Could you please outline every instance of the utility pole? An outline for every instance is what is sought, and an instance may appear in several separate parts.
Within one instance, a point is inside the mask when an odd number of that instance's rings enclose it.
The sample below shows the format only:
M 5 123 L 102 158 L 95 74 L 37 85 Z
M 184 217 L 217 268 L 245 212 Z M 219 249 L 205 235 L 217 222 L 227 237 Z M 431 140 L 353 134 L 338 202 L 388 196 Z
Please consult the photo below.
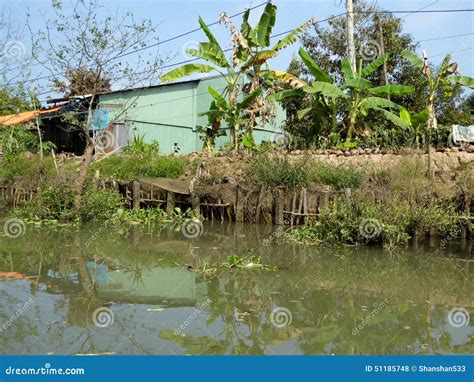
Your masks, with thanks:
M 437 128 L 437 122 L 434 105 L 435 91 L 436 87 L 433 83 L 432 75 L 429 63 L 427 54 L 425 50 L 423 50 L 423 66 L 422 70 L 423 74 L 429 82 L 430 86 L 429 95 L 428 99 L 429 99 L 428 107 L 427 108 L 429 113 L 428 122 L 427 140 L 428 154 L 428 175 L 429 181 L 433 179 L 432 159 L 431 146 L 431 134 L 432 130 Z
M 384 48 L 384 44 L 383 33 L 382 24 L 378 15 L 376 13 L 375 17 L 375 21 L 378 33 L 378 40 L 380 48 L 380 56 L 383 56 L 385 53 Z M 384 82 L 385 85 L 388 85 L 387 64 L 385 61 L 383 64 L 382 71 L 382 75 Z M 390 95 L 387 95 L 387 99 L 390 100 Z
M 347 40 L 348 58 L 351 65 L 353 71 L 356 72 L 357 68 L 356 67 L 356 56 L 355 52 L 354 33 L 354 25 L 353 4 L 353 0 L 346 0 L 346 34 Z

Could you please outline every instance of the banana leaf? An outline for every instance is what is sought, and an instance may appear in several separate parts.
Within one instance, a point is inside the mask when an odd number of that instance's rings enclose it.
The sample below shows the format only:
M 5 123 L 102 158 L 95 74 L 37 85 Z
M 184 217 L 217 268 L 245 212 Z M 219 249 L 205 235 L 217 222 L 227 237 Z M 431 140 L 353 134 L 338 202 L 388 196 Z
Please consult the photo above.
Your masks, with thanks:
M 268 47 L 270 44 L 270 37 L 272 29 L 275 24 L 276 14 L 276 6 L 270 3 L 267 3 L 262 14 L 260 19 L 256 27 L 256 31 L 257 41 L 260 47 Z
M 314 23 L 314 19 L 310 19 L 296 28 L 288 34 L 283 38 L 278 41 L 272 48 L 274 50 L 278 51 L 294 43 L 298 40 L 299 35 L 306 30 L 309 26 L 310 25 Z
M 401 106 L 394 102 L 384 98 L 376 97 L 367 97 L 360 103 L 360 107 L 364 109 L 388 108 L 391 108 L 396 110 L 400 110 Z
M 220 67 L 226 68 L 230 67 L 230 66 L 224 54 L 219 46 L 214 43 L 206 42 L 201 44 L 200 42 L 198 50 L 190 49 L 186 50 L 187 53 L 195 57 L 203 59 L 212 63 Z
M 280 101 L 284 99 L 294 97 L 299 97 L 297 98 L 304 96 L 304 92 L 302 90 L 296 89 L 291 89 L 289 90 L 284 90 L 280 92 L 271 94 L 267 96 L 267 100 L 272 101 L 270 102 Z
M 187 64 L 170 71 L 159 78 L 163 82 L 167 82 L 174 81 L 183 77 L 186 77 L 194 73 L 207 73 L 216 70 L 215 68 L 209 65 L 203 64 Z
M 361 90 L 368 89 L 372 86 L 371 82 L 365 79 L 361 78 L 348 78 L 343 85 L 343 87 L 347 87 L 354 88 L 358 90 Z
M 200 16 L 198 20 L 201 28 L 206 35 L 209 41 L 210 42 L 215 44 L 219 46 L 219 44 L 217 40 L 205 23 L 201 17 Z
M 454 76 L 449 76 L 448 79 L 455 83 L 474 89 L 474 78 L 470 77 L 457 75 L 452 75 Z
M 388 54 L 384 54 L 373 61 L 368 65 L 364 68 L 362 69 L 361 73 L 361 77 L 365 78 L 366 77 L 374 72 L 382 65 L 387 61 L 389 56 Z
M 230 107 L 226 100 L 214 89 L 210 86 L 209 85 L 208 90 L 209 94 L 216 100 L 217 104 L 221 109 L 228 110 L 230 109 Z
M 414 92 L 414 88 L 412 86 L 402 85 L 391 84 L 387 85 L 370 88 L 368 91 L 372 94 L 379 95 L 406 95 L 411 94 Z
M 308 93 L 319 93 L 326 97 L 334 98 L 345 97 L 346 97 L 342 90 L 335 85 L 325 82 L 314 81 L 309 87 L 305 87 L 303 90 Z
M 396 115 L 384 109 L 380 108 L 373 108 L 373 110 L 375 110 L 381 113 L 384 117 L 386 119 L 393 123 L 395 125 L 402 128 L 407 129 L 411 126 L 410 125 L 402 119 Z
M 306 66 L 317 81 L 331 83 L 333 82 L 330 76 L 319 67 L 314 60 L 310 57 L 308 53 L 306 52 L 301 48 L 299 50 L 299 55 L 303 61 Z
M 298 119 L 302 119 L 303 118 L 309 113 L 312 111 L 312 107 L 308 107 L 310 108 L 306 108 L 298 111 L 297 114 Z
M 237 105 L 237 109 L 239 110 L 243 110 L 249 107 L 256 98 L 260 95 L 261 95 L 262 91 L 260 88 L 258 88 L 248 95 L 240 102 Z
M 401 55 L 409 61 L 414 67 L 418 69 L 422 69 L 424 63 L 422 59 L 412 52 L 409 51 L 404 49 L 403 51 L 402 49 Z
M 345 58 L 341 61 L 341 65 L 345 80 L 351 79 L 355 77 L 350 63 L 348 59 L 346 58 Z

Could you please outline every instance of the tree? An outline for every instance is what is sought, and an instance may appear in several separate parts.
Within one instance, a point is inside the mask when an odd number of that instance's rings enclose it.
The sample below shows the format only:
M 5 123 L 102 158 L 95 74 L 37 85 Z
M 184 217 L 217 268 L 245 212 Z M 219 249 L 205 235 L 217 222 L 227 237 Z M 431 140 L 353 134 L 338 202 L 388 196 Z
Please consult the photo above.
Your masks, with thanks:
M 415 90 L 409 86 L 390 84 L 375 86 L 367 79 L 383 65 L 388 61 L 388 54 L 381 56 L 363 68 L 360 59 L 358 71 L 354 72 L 348 59 L 343 59 L 341 63 L 344 81 L 339 88 L 328 73 L 324 72 L 318 65 L 304 50 L 300 48 L 299 55 L 314 79 L 310 85 L 292 79 L 294 90 L 286 90 L 271 96 L 272 99 L 281 99 L 287 97 L 304 97 L 304 93 L 310 94 L 309 106 L 297 112 L 300 120 L 310 113 L 315 132 L 319 135 L 323 126 L 330 125 L 333 131 L 338 128 L 338 111 L 341 105 L 341 101 L 345 101 L 348 118 L 341 121 L 342 126 L 339 130 L 344 133 L 349 143 L 356 132 L 356 122 L 363 116 L 367 116 L 370 111 L 374 111 L 385 119 L 398 127 L 407 128 L 408 124 L 391 110 L 401 111 L 402 107 L 393 101 L 381 97 L 397 95 L 410 94 Z
M 68 83 L 66 92 L 72 94 L 85 90 L 89 93 L 84 98 L 87 108 L 86 119 L 77 114 L 77 124 L 82 130 L 84 138 L 87 143 L 82 166 L 76 181 L 76 207 L 79 207 L 84 185 L 94 150 L 94 142 L 89 133 L 94 109 L 97 102 L 97 94 L 110 86 L 109 81 L 119 86 L 129 87 L 154 83 L 160 71 L 163 61 L 156 51 L 143 51 L 147 46 L 156 41 L 154 25 L 148 20 L 136 20 L 131 11 L 123 15 L 110 14 L 100 5 L 99 0 L 75 0 L 69 9 L 64 8 L 61 0 L 52 0 L 54 17 L 45 21 L 44 29 L 35 32 L 30 21 L 28 23 L 32 38 L 32 56 L 42 68 L 49 73 L 54 86 Z M 131 56 L 139 48 L 141 54 Z M 130 106 L 135 101 L 131 99 Z
M 436 129 L 438 125 L 435 106 L 437 101 L 437 95 L 441 92 L 450 98 L 453 94 L 453 86 L 457 85 L 464 86 L 474 89 L 474 78 L 459 75 L 458 64 L 452 61 L 451 55 L 446 55 L 441 64 L 438 70 L 434 73 L 429 64 L 428 59 L 425 53 L 422 58 L 407 50 L 403 50 L 402 54 L 418 71 L 419 75 L 425 78 L 428 90 L 428 96 L 424 106 L 428 111 L 429 115 L 428 126 L 429 129 Z
M 230 128 L 234 150 L 238 149 L 239 143 L 238 134 L 243 126 L 247 135 L 246 140 L 249 144 L 253 143 L 253 130 L 255 122 L 257 116 L 265 117 L 266 107 L 262 94 L 261 85 L 262 77 L 271 76 L 268 60 L 278 55 L 279 51 L 295 42 L 300 34 L 314 21 L 312 19 L 295 29 L 270 48 L 270 37 L 275 23 L 277 6 L 267 3 L 257 25 L 253 28 L 249 23 L 250 9 L 243 14 L 243 20 L 239 30 L 225 13 L 220 14 L 219 22 L 225 24 L 231 33 L 232 53 L 231 60 L 227 59 L 222 48 L 213 34 L 200 17 L 199 22 L 201 28 L 208 38 L 208 42 L 200 42 L 198 50 L 188 49 L 187 53 L 197 58 L 205 60 L 205 64 L 196 63 L 186 64 L 167 73 L 161 77 L 161 81 L 171 81 L 197 73 L 207 73 L 215 71 L 222 75 L 228 83 L 222 95 L 210 87 L 209 92 L 217 104 L 217 110 L 210 109 L 209 113 L 219 113 Z M 247 75 L 252 77 L 250 84 L 246 84 L 244 91 L 247 94 L 242 101 L 238 103 L 239 84 L 243 78 L 245 82 Z
M 383 33 L 384 51 L 389 55 L 386 63 L 389 82 L 411 85 L 415 90 L 412 94 L 398 96 L 391 99 L 411 110 L 421 110 L 425 92 L 422 79 L 420 79 L 413 67 L 400 58 L 400 54 L 403 49 L 415 49 L 417 45 L 410 34 L 404 33 L 401 20 L 389 13 L 378 14 Z M 331 77 L 336 85 L 340 85 L 345 81 L 341 64 L 347 53 L 345 34 L 346 26 L 344 17 L 337 17 L 330 20 L 325 24 L 317 24 L 302 36 L 301 41 L 302 47 L 319 67 Z M 360 0 L 354 6 L 354 19 L 357 62 L 361 60 L 364 67 L 381 56 L 381 50 L 378 33 L 377 22 L 374 15 L 369 13 L 380 9 L 368 4 L 365 0 Z M 283 104 L 287 112 L 286 128 L 294 136 L 304 142 L 314 141 L 314 130 L 312 120 L 301 120 L 296 117 L 296 111 L 307 107 L 306 100 L 287 99 Z M 311 81 L 312 75 L 303 61 L 298 57 L 291 61 L 288 71 L 293 74 L 305 80 Z M 385 85 L 381 67 L 366 78 L 374 85 Z M 387 124 L 382 117 L 371 115 L 371 124 Z M 337 118 L 344 119 L 348 118 L 348 114 L 340 110 Z M 367 126 L 365 119 L 360 122 Z
M 68 69 L 65 75 L 67 82 L 55 78 L 53 81 L 54 86 L 67 97 L 97 93 L 107 92 L 111 90 L 111 82 L 109 78 L 102 76 L 101 78 L 97 78 L 97 74 L 85 67 L 81 67 L 75 68 Z

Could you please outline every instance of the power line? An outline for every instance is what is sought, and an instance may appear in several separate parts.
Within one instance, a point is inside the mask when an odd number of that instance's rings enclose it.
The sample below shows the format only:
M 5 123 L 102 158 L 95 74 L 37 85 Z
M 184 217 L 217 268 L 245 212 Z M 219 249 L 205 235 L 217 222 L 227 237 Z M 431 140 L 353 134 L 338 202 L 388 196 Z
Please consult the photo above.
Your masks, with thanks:
M 172 37 L 144 47 L 138 48 L 129 52 L 124 53 L 115 57 L 110 61 L 118 59 L 135 53 L 141 51 L 155 47 L 163 44 L 180 38 L 185 36 L 196 32 L 201 30 L 201 28 L 196 28 L 194 29 L 180 34 Z M 243 14 L 248 10 L 253 10 L 267 4 L 270 1 L 266 1 L 255 6 L 248 8 L 244 11 L 238 12 L 228 17 L 233 18 Z M 65 74 L 65 73 L 60 72 L 49 75 L 43 76 L 30 80 L 35 82 L 43 79 L 47 79 L 54 78 L 57 76 Z M 210 27 L 218 24 L 220 22 L 214 22 L 206 25 Z M 22 83 L 22 81 L 18 81 L 10 84 L 10 86 L 16 85 Z
M 440 40 L 452 38 L 462 37 L 466 36 L 470 36 L 474 35 L 474 33 L 465 33 L 467 34 L 462 34 L 447 36 L 434 38 L 418 40 L 418 42 L 426 42 Z
M 405 11 L 354 11 L 354 13 L 373 14 L 382 14 L 409 13 L 409 14 L 416 13 L 432 13 L 455 12 L 472 12 L 474 9 L 454 9 L 432 10 L 424 10 L 433 3 L 417 10 Z M 153 45 L 155 46 L 177 39 L 181 37 L 195 32 L 201 30 L 201 28 L 197 28 L 195 29 L 159 42 Z M 164 69 L 200 60 L 197 58 L 191 59 L 161 66 L 160 69 Z M 448 36 L 424 40 L 420 40 L 420 42 L 427 41 L 431 41 L 464 36 L 471 35 L 473 34 L 464 34 L 460 35 Z M 341 13 L 318 21 L 314 24 L 317 24 L 337 18 L 346 15 L 346 12 Z M 29 81 L 38 81 L 44 79 L 53 78 L 57 75 L 63 74 L 61 73 L 55 73 L 57 74 L 39 77 Z M 270 38 L 275 38 L 289 33 L 295 29 L 291 29 L 274 35 Z M 147 46 L 127 53 L 121 56 L 117 56 L 117 58 L 126 55 L 134 53 L 140 50 L 144 50 L 153 46 Z M 255 9 L 268 3 L 266 2 L 248 9 Z M 234 14 L 229 17 L 235 17 L 244 13 L 245 11 Z M 125 78 L 126 76 L 110 79 L 113 80 L 119 80 Z M 218 22 L 213 23 L 207 25 L 212 26 L 218 24 Z M 222 51 L 227 52 L 233 50 L 230 48 Z M 147 71 L 135 73 L 136 74 L 141 74 L 147 72 Z M 13 85 L 21 83 L 20 81 L 9 85 Z M 46 94 L 50 91 L 39 93 L 40 94 Z

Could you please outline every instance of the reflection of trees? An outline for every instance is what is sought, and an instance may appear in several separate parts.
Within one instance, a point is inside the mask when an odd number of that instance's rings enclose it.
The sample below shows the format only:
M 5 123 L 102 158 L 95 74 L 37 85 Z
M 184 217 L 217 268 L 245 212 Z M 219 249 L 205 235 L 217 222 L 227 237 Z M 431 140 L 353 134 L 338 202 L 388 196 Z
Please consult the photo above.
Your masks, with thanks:
M 256 236 L 248 235 L 242 227 L 222 225 L 222 230 L 203 239 L 181 241 L 170 232 L 166 242 L 149 233 L 121 235 L 105 233 L 89 247 L 83 245 L 89 233 L 73 229 L 30 230 L 27 237 L 0 242 L 0 270 L 28 276 L 31 294 L 46 293 L 64 295 L 65 299 L 55 304 L 56 315 L 65 311 L 65 324 L 51 325 L 47 332 L 59 343 L 69 329 L 68 344 L 77 353 L 94 353 L 112 350 L 92 321 L 93 312 L 106 302 L 97 298 L 94 281 L 86 264 L 91 261 L 132 274 L 134 284 L 146 288 L 141 277 L 144 271 L 155 267 L 178 266 L 201 260 L 212 262 L 231 254 L 247 254 L 249 250 L 263 257 L 265 264 L 282 267 L 279 271 L 240 269 L 218 272 L 218 277 L 206 280 L 209 303 L 207 323 L 200 319 L 192 324 L 210 331 L 199 338 L 191 333 L 182 336 L 170 330 L 140 326 L 140 337 L 128 336 L 142 323 L 137 316 L 140 305 L 125 307 L 127 314 L 120 314 L 108 333 L 113 333 L 111 340 L 123 337 L 134 351 L 143 354 L 155 354 L 156 348 L 138 339 L 156 336 L 180 346 L 184 352 L 192 354 L 271 354 L 278 345 L 295 343 L 294 353 L 317 354 L 418 354 L 474 353 L 474 345 L 472 337 L 460 345 L 453 345 L 452 331 L 446 325 L 447 312 L 454 306 L 468 306 L 472 299 L 472 263 L 428 256 L 422 245 L 415 250 L 388 253 L 362 249 L 308 251 L 302 254 L 295 246 L 281 247 L 281 243 L 273 242 L 266 246 L 256 245 Z M 0 348 L 11 349 L 11 343 L 21 343 L 33 335 L 38 335 L 38 322 L 21 317 L 7 333 L 0 335 Z M 270 322 L 271 310 L 278 306 L 287 307 L 292 312 L 292 324 L 282 329 L 275 328 Z M 386 297 L 388 302 L 355 336 L 352 332 Z M 2 303 L 10 307 L 21 302 L 10 296 L 2 297 Z M 0 312 L 0 324 L 6 320 L 5 313 Z M 219 251 L 209 251 L 214 245 Z M 285 351 L 293 351 L 291 344 Z M 464 249 L 471 249 L 465 242 Z

